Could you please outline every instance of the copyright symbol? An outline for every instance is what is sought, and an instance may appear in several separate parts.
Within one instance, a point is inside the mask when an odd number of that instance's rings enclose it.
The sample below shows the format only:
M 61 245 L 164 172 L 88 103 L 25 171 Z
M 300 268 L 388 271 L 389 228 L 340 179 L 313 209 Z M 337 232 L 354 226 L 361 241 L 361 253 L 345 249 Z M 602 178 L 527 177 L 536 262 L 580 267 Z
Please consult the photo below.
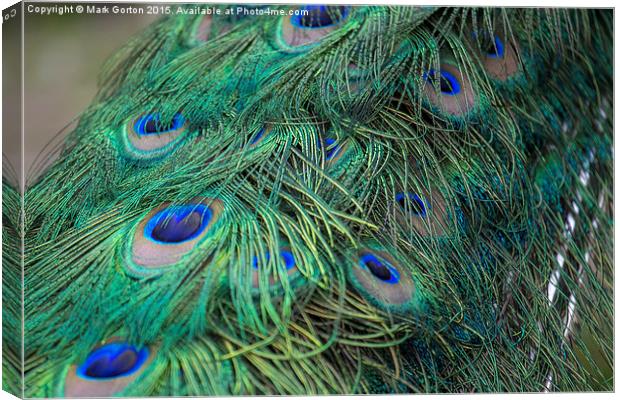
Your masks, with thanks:
M 83 6 L 79 5 L 75 7 L 75 9 L 77 13 L 82 13 L 83 11 Z

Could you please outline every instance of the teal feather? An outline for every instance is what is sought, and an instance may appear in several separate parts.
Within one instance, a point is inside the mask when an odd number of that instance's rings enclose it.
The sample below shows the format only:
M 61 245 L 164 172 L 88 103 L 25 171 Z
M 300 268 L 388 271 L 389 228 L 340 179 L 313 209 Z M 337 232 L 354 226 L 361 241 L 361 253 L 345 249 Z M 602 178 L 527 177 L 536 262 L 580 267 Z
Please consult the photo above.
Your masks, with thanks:
M 579 371 L 579 354 L 591 355 L 580 334 L 592 320 L 593 335 L 607 361 L 611 361 L 612 271 L 612 110 L 611 13 L 603 10 L 515 9 L 353 6 L 328 12 L 332 24 L 309 37 L 291 38 L 290 32 L 304 33 L 289 17 L 165 16 L 135 37 L 104 67 L 97 96 L 83 113 L 54 163 L 31 179 L 24 195 L 24 224 L 5 210 L 18 210 L 20 196 L 5 178 L 3 246 L 16 252 L 21 227 L 25 243 L 25 396 L 67 396 L 73 393 L 138 396 L 542 391 L 546 388 L 563 391 L 593 390 L 596 372 Z M 116 340 L 154 355 L 127 376 L 90 381 L 76 373 L 101 345 Z M 488 34 L 499 35 L 514 61 L 510 75 L 499 75 L 489 58 Z M 18 343 L 9 341 L 3 365 L 9 388 L 16 386 Z M 4 251 L 4 287 L 18 287 L 19 260 Z M 5 289 L 3 320 L 15 322 L 18 297 Z M 546 290 L 553 279 L 559 282 L 553 302 Z M 441 79 L 442 68 L 453 77 L 449 89 Z M 577 319 L 568 318 L 574 296 Z M 568 216 L 576 225 L 567 232 Z M 138 357 L 128 349 L 122 357 Z

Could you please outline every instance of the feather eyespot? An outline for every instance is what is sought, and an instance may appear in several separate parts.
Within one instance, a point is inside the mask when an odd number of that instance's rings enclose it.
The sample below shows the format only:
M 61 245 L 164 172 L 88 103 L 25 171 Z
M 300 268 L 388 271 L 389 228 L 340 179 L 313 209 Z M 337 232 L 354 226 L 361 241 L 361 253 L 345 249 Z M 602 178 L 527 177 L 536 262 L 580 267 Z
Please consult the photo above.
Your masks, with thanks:
M 265 128 L 262 128 L 251 138 L 250 143 L 252 145 L 256 144 L 264 135 L 265 131 Z
M 350 142 L 346 140 L 340 140 L 334 136 L 330 136 L 328 132 L 328 136 L 319 139 L 317 144 L 319 149 L 324 152 L 325 162 L 326 167 L 331 167 L 337 165 L 341 159 L 345 156 L 345 154 L 351 150 Z
M 271 133 L 272 129 L 272 125 L 265 125 L 255 132 L 250 138 L 247 144 L 248 148 L 255 148 L 268 139 Z
M 278 48 L 286 52 L 298 52 L 305 51 L 322 40 L 327 35 L 337 29 L 349 18 L 352 8 L 348 6 L 316 5 L 307 5 L 297 8 L 290 17 L 286 16 L 282 17 L 277 29 L 275 42 Z
M 431 68 L 422 75 L 423 85 L 423 90 L 431 104 L 440 111 L 452 115 L 461 115 L 466 114 L 476 106 L 475 101 L 476 97 L 471 83 L 468 77 L 462 74 L 460 70 L 455 66 L 447 62 L 441 64 L 439 71 Z
M 280 259 L 278 265 L 281 269 L 283 266 L 289 278 L 294 278 L 298 273 L 296 261 L 294 255 L 288 247 L 280 249 L 279 253 Z M 262 261 L 258 256 L 254 256 L 252 260 L 252 285 L 253 289 L 258 290 L 260 283 L 260 270 L 263 261 L 268 263 L 271 258 L 270 253 L 266 251 Z M 281 287 L 277 283 L 278 277 L 271 274 L 268 279 L 270 289 L 279 288 Z
M 503 41 L 497 36 L 494 36 L 494 39 L 492 44 L 485 47 L 485 49 L 487 57 L 496 58 L 503 58 L 505 53 Z
M 493 58 L 503 58 L 505 54 L 505 50 L 504 43 L 500 36 L 486 31 L 479 32 L 472 32 L 472 38 L 477 41 L 479 47 L 486 57 Z
M 309 5 L 307 5 L 300 8 L 296 14 L 291 17 L 291 22 L 293 26 L 304 29 L 310 29 L 323 28 L 335 25 L 347 17 L 349 11 L 349 7 L 345 6 L 310 5 Z
M 294 257 L 290 251 L 286 250 L 281 250 L 280 255 L 286 269 L 289 270 L 295 266 L 295 262 Z M 258 257 L 254 255 L 252 262 L 252 267 L 258 270 L 260 261 Z M 270 262 L 270 253 L 266 251 L 265 256 L 265 261 Z
M 295 260 L 293 254 L 288 250 L 282 250 L 280 254 L 282 259 L 283 259 L 286 270 L 290 270 L 295 267 Z
M 325 153 L 325 160 L 329 162 L 329 161 L 333 161 L 336 156 L 338 156 L 342 149 L 342 145 L 338 143 L 337 139 L 332 137 L 328 137 L 323 139 L 319 143 L 319 147 L 324 149 Z
M 387 262 L 381 260 L 371 253 L 363 253 L 360 257 L 360 266 L 367 269 L 373 275 L 377 278 L 382 281 L 390 284 L 394 284 L 398 283 L 400 279 L 400 275 L 397 270 L 393 267 Z
M 105 343 L 94 348 L 81 364 L 72 365 L 67 372 L 64 381 L 62 397 L 107 397 L 119 394 L 138 378 L 153 361 L 156 351 L 145 346 L 138 347 L 124 341 L 120 338 L 112 338 Z
M 402 210 L 412 215 L 422 217 L 426 217 L 427 213 L 427 205 L 423 199 L 417 194 L 408 192 L 409 193 L 405 193 L 401 192 L 396 194 L 396 200 Z
M 446 202 L 439 190 L 432 189 L 428 191 L 424 190 L 418 193 L 410 192 L 398 192 L 395 197 L 396 208 L 395 213 L 397 223 L 407 231 L 415 231 L 417 235 L 424 236 L 442 236 L 447 232 L 450 225 Z
M 266 135 L 269 131 L 264 127 L 261 128 L 261 129 L 254 134 L 250 140 L 250 146 L 254 146 L 258 144 L 260 141 L 264 140 Z
M 179 113 L 175 114 L 171 120 L 163 122 L 159 113 L 142 115 L 128 123 L 122 133 L 122 142 L 124 143 L 125 155 L 135 160 L 151 160 L 160 158 L 171 153 L 180 142 L 187 131 L 187 122 L 183 116 Z
M 211 209 L 202 204 L 197 205 L 186 205 L 169 207 L 160 211 L 149 220 L 144 229 L 144 235 L 154 241 L 162 244 L 171 243 L 181 243 L 195 238 L 208 227 L 212 214 Z
M 501 35 L 484 32 L 479 33 L 475 32 L 472 35 L 481 51 L 481 58 L 484 68 L 489 75 L 493 78 L 500 81 L 504 81 L 515 75 L 519 72 L 519 63 L 517 53 L 519 47 L 515 40 L 508 40 Z
M 134 131 L 139 135 L 149 135 L 162 134 L 176 130 L 182 127 L 185 121 L 181 114 L 177 113 L 170 122 L 166 123 L 162 122 L 159 114 L 147 114 L 142 116 L 137 119 L 134 125 Z
M 453 96 L 461 92 L 461 86 L 458 80 L 454 75 L 449 72 L 445 70 L 440 70 L 438 75 L 434 69 L 430 69 L 429 71 L 425 73 L 424 78 L 428 83 L 433 84 L 438 80 L 441 93 L 447 95 Z
M 77 375 L 85 379 L 108 379 L 117 378 L 130 375 L 137 371 L 147 360 L 149 353 L 147 348 L 138 349 L 134 346 L 126 343 L 118 342 L 103 345 L 90 353 L 85 361 L 77 369 Z
M 189 40 L 189 45 L 197 45 L 218 37 L 226 33 L 232 29 L 232 24 L 225 20 L 222 16 L 216 15 L 205 15 L 197 19 L 193 26 Z
M 175 264 L 188 254 L 217 228 L 224 209 L 223 201 L 216 199 L 200 199 L 202 200 L 179 205 L 166 203 L 154 209 L 138 222 L 134 229 L 128 249 L 126 267 L 130 273 L 140 276 L 152 274 L 162 268 Z
M 365 248 L 357 253 L 357 262 L 349 268 L 349 278 L 352 285 L 359 293 L 371 303 L 385 310 L 398 312 L 403 311 L 413 302 L 415 293 L 415 286 L 412 274 L 385 251 L 369 248 Z
M 192 37 L 195 43 L 207 42 L 210 38 L 211 34 L 213 19 L 212 15 L 206 15 L 195 22 L 197 23 L 194 28 L 192 33 Z

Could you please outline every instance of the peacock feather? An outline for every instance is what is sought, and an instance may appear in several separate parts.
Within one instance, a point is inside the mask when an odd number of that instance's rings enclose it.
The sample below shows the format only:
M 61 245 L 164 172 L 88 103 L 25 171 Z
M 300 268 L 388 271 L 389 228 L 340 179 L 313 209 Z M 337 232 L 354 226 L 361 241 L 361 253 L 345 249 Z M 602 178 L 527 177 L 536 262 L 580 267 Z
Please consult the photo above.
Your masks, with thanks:
M 19 365 L 20 344 L 4 336 L 4 386 L 16 390 L 23 367 L 26 397 L 157 396 L 450 392 L 581 391 L 612 388 L 612 380 L 597 381 L 602 364 L 612 364 L 613 139 L 612 12 L 608 10 L 297 5 L 259 7 L 257 15 L 226 14 L 227 6 L 218 6 L 222 15 L 171 15 L 160 18 L 113 56 L 103 69 L 99 91 L 50 165 L 33 171 L 24 194 L 23 221 L 8 211 L 20 209 L 20 192 L 6 178 L 3 185 L 4 328 L 19 322 L 20 267 L 24 274 L 24 365 Z M 281 15 L 259 15 L 267 10 L 285 10 Z M 20 239 L 24 246 L 23 260 L 18 259 Z M 604 361 L 592 362 L 596 349 Z

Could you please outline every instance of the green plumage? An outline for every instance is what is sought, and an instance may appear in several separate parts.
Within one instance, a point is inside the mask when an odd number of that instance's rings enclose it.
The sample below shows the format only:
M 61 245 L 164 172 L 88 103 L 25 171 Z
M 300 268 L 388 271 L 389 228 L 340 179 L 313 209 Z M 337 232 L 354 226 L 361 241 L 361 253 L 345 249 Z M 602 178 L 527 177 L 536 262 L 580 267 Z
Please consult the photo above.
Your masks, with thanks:
M 4 326 L 14 320 L 15 287 L 20 264 L 6 249 L 16 250 L 20 231 L 25 245 L 24 274 L 25 396 L 70 396 L 70 368 L 84 364 L 95 347 L 117 336 L 153 356 L 116 395 L 134 396 L 440 392 L 575 391 L 612 388 L 611 380 L 597 382 L 599 370 L 579 367 L 593 352 L 583 341 L 587 329 L 607 363 L 611 364 L 613 307 L 612 283 L 612 12 L 605 10 L 366 7 L 320 9 L 332 23 L 313 30 L 313 41 L 299 44 L 308 29 L 288 23 L 290 16 L 214 16 L 204 36 L 203 15 L 163 17 L 127 44 L 104 68 L 99 91 L 53 164 L 32 179 L 24 195 L 24 226 L 4 211 Z M 176 231 L 153 218 L 171 205 L 189 205 L 188 216 L 207 208 L 207 228 L 186 241 L 157 241 L 157 235 Z M 17 343 L 4 344 L 4 371 L 14 371 Z M 18 196 L 5 181 L 2 209 L 19 209 Z M 5 373 L 5 385 L 16 385 L 15 375 Z

